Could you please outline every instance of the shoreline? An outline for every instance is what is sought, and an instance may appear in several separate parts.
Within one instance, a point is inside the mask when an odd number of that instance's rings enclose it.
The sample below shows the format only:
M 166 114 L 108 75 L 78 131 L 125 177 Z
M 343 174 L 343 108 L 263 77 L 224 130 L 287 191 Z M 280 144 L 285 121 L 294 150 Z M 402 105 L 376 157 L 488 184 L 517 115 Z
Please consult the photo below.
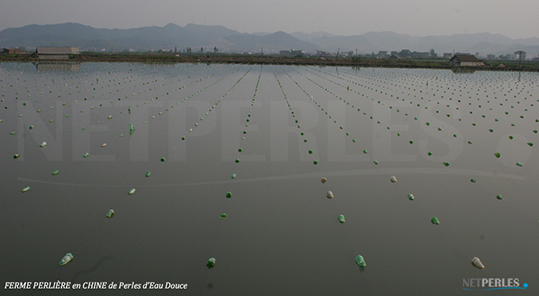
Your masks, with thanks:
M 84 55 L 70 56 L 69 60 L 56 60 L 40 59 L 33 55 L 18 55 L 0 56 L 0 63 L 7 62 L 30 62 L 36 64 L 64 64 L 94 62 L 146 63 L 203 63 L 210 64 L 214 63 L 219 64 L 225 63 L 242 64 L 276 64 L 333 67 L 338 66 L 353 67 L 382 68 L 443 69 L 452 70 L 456 72 L 493 71 L 516 71 L 539 72 L 539 63 L 533 62 L 524 62 L 522 67 L 515 66 L 514 64 L 519 62 L 507 61 L 508 65 L 504 67 L 492 66 L 454 66 L 450 65 L 448 60 L 444 59 L 432 60 L 408 59 L 397 60 L 366 58 L 339 58 L 299 57 L 263 56 L 242 56 L 204 55 L 187 55 L 173 56 L 169 54 L 96 54 L 90 55 Z

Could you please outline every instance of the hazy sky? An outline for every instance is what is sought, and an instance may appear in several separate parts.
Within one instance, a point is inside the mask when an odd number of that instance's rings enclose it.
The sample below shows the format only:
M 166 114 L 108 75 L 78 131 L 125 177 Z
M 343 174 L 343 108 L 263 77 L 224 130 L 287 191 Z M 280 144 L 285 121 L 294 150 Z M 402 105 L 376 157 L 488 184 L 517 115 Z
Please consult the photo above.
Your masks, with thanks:
M 488 32 L 514 38 L 539 37 L 539 0 L 364 0 L 343 0 L 339 1 L 317 0 L 238 0 L 232 1 L 222 0 L 27 0 L 0 0 L 0 30 L 12 27 L 20 27 L 31 24 L 54 24 L 68 22 L 75 22 L 98 28 L 118 28 L 122 29 L 146 26 L 163 26 L 169 23 L 174 23 L 181 26 L 191 23 L 211 25 L 222 25 L 228 28 L 247 33 L 284 31 L 290 33 L 297 31 L 308 33 L 323 31 L 340 35 L 357 35 L 373 31 L 390 31 L 417 36 Z

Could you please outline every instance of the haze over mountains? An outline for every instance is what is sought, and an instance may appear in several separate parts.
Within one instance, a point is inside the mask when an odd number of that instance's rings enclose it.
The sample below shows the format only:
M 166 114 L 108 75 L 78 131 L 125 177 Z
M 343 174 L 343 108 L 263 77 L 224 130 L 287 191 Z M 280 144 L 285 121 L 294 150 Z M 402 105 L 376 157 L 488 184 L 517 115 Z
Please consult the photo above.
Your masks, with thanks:
M 360 55 L 381 51 L 399 51 L 403 49 L 414 51 L 428 51 L 432 48 L 439 54 L 446 52 L 464 52 L 499 55 L 521 50 L 526 51 L 529 58 L 537 56 L 539 52 L 539 38 L 512 39 L 498 34 L 483 33 L 471 34 L 459 34 L 448 36 L 427 36 L 421 37 L 389 32 L 373 32 L 351 36 L 340 36 L 325 32 L 306 33 L 296 32 L 289 34 L 281 31 L 272 33 L 264 32 L 249 34 L 242 33 L 220 26 L 210 26 L 191 24 L 182 27 L 171 23 L 162 27 L 153 26 L 128 29 L 100 29 L 76 23 L 65 23 L 52 25 L 30 25 L 18 28 L 10 28 L 0 31 L 0 47 L 73 46 L 91 50 L 122 51 L 128 49 L 139 51 L 158 50 L 172 50 L 176 48 L 180 52 L 190 46 L 195 53 L 203 47 L 205 51 L 213 51 L 215 46 L 222 52 L 260 52 L 262 47 L 265 53 L 277 53 L 281 50 L 301 49 L 307 52 L 314 52 L 318 50 L 333 52 L 359 51 Z

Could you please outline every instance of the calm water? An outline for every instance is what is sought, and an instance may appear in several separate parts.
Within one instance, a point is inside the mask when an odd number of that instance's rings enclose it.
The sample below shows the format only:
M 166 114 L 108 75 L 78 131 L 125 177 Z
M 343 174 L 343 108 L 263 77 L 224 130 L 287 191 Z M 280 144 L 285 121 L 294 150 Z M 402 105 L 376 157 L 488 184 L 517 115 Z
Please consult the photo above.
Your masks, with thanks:
M 518 278 L 521 289 L 526 282 L 528 293 L 538 294 L 539 257 L 536 251 L 539 240 L 538 162 L 539 94 L 537 73 L 490 72 L 456 73 L 446 70 L 300 67 L 277 65 L 222 65 L 180 64 L 172 65 L 89 63 L 56 69 L 49 65 L 2 63 L 0 67 L 1 92 L 0 115 L 0 226 L 0 279 L 5 282 L 106 282 L 143 284 L 147 282 L 189 284 L 186 291 L 160 289 L 150 293 L 160 295 L 465 295 L 475 292 L 463 290 L 463 278 Z M 148 290 L 16 291 L 3 289 L 1 295 L 149 295 Z M 63 268 L 57 263 L 69 251 L 75 259 Z M 471 259 L 478 256 L 485 265 L 484 271 L 473 267 Z M 353 259 L 361 253 L 368 265 L 360 269 Z M 212 270 L 204 265 L 209 257 L 217 258 Z M 515 295 L 517 290 L 499 291 L 496 295 Z M 117 214 L 111 219 L 104 217 L 110 208 Z M 328 189 L 334 192 L 335 199 L 325 198 Z M 342 225 L 337 219 L 342 213 L 347 221 Z M 441 225 L 429 222 L 436 215 Z M 28 185 L 32 190 L 20 193 Z M 397 183 L 389 182 L 396 175 Z

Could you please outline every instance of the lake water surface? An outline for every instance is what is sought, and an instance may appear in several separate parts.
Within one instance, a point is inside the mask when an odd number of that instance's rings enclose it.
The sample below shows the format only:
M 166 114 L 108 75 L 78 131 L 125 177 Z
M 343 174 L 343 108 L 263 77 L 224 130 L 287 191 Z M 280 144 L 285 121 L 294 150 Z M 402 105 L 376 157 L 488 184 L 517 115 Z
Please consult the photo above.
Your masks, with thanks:
M 274 65 L 84 63 L 67 67 L 3 62 L 0 66 L 1 99 L 0 108 L 0 279 L 5 282 L 66 282 L 89 285 L 94 282 L 141 284 L 141 289 L 69 290 L 2 290 L 1 295 L 449 295 L 469 295 L 463 282 L 475 278 L 518 279 L 518 289 L 497 290 L 496 295 L 513 295 L 524 289 L 533 295 L 539 292 L 539 232 L 538 167 L 539 93 L 537 73 L 481 71 L 457 74 L 449 70 L 311 67 Z M 188 284 L 188 290 L 142 289 L 146 282 Z M 57 264 L 68 251 L 74 260 L 62 268 Z M 486 269 L 477 269 L 471 264 L 473 256 L 481 259 Z M 354 260 L 360 254 L 368 265 L 361 269 Z M 206 260 L 216 258 L 215 268 L 207 269 Z M 105 217 L 110 208 L 116 212 L 114 218 Z M 327 199 L 327 191 L 333 191 L 335 198 Z M 338 215 L 344 215 L 346 223 L 339 223 Z M 430 223 L 437 216 L 441 225 Z

